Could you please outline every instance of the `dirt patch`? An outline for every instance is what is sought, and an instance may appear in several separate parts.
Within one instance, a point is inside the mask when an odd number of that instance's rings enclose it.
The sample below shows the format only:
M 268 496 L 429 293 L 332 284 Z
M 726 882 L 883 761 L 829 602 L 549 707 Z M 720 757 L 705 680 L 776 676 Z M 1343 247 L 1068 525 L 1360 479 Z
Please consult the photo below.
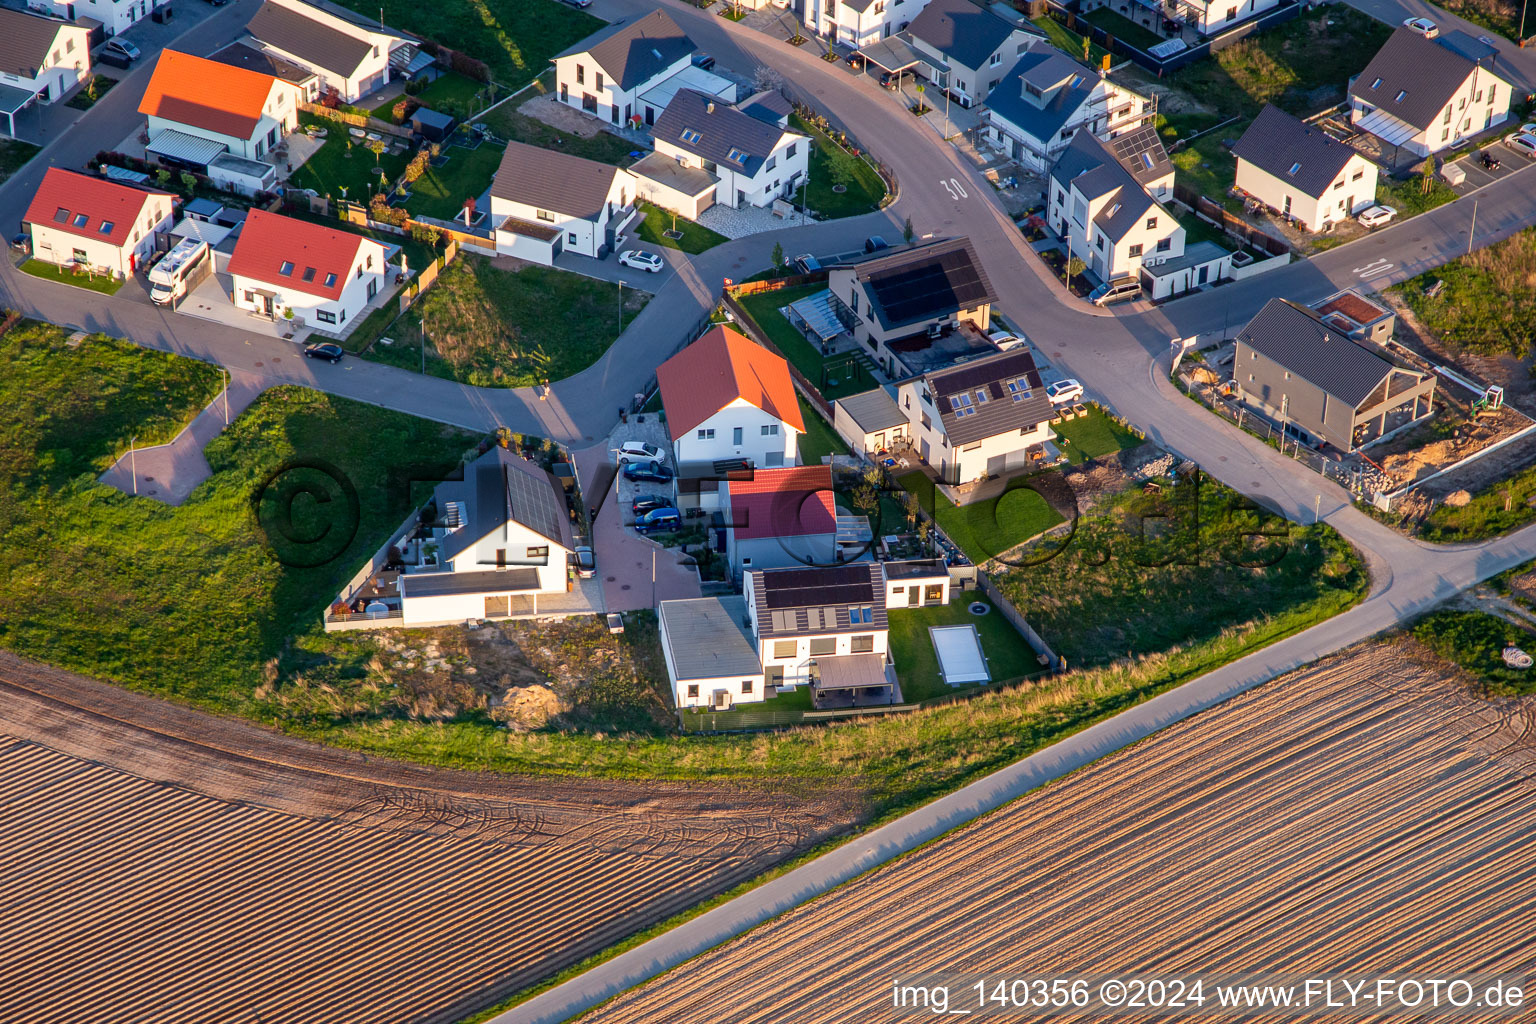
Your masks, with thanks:
M 596 119 L 560 102 L 554 93 L 547 93 L 526 101 L 517 108 L 518 112 L 564 132 L 588 139 L 595 137 L 604 130 Z
M 1525 358 L 1508 355 L 1489 356 L 1452 348 L 1439 341 L 1396 292 L 1387 290 L 1372 297 L 1389 305 L 1398 315 L 1393 339 L 1434 364 L 1449 366 L 1475 378 L 1499 385 L 1505 389 L 1505 403 L 1536 417 L 1536 380 L 1531 371 L 1536 354 Z M 1437 402 L 1443 394 L 1452 394 L 1458 400 L 1471 399 L 1471 393 L 1458 385 L 1442 379 L 1443 388 L 1438 389 Z
M 1449 668 L 1411 640 L 1366 645 L 1275 681 L 1174 726 L 721 947 L 582 1019 L 590 1024 L 692 1024 L 719 1020 L 719 1006 L 740 1006 L 748 977 L 753 1020 L 805 1023 L 907 1019 L 891 1007 L 891 976 L 943 972 L 1057 971 L 1068 975 L 1248 971 L 1281 964 L 1303 970 L 1350 963 L 1431 964 L 1454 948 L 1458 960 L 1494 972 L 1522 971 L 1529 955 L 1506 931 L 1536 900 L 1528 838 L 1536 823 L 1535 701 L 1479 702 Z M 974 994 L 957 984 L 948 1008 L 975 1010 Z M 1093 1007 L 1051 1014 L 1072 1022 L 1103 1019 Z M 1252 1011 L 1230 1014 L 1205 1006 L 1217 1020 L 1254 1020 Z M 1468 1019 L 1505 1020 L 1508 1012 L 1489 1008 Z M 1167 1019 L 1129 1011 L 1126 1020 Z

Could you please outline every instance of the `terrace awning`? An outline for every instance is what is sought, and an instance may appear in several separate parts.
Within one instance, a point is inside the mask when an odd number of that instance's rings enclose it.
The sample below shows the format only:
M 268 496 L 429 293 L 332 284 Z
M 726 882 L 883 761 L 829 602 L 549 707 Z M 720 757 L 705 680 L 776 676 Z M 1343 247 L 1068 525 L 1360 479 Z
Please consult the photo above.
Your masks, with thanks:
M 1419 133 L 1418 129 L 1402 121 L 1388 112 L 1376 109 L 1356 123 L 1355 127 L 1375 136 L 1389 145 L 1399 146 L 1411 139 Z
M 832 304 L 832 292 L 828 289 L 803 298 L 791 304 L 789 308 L 806 328 L 814 333 L 820 341 L 828 341 L 844 332 L 845 328 L 834 312 Z
M 173 129 L 165 129 L 156 135 L 146 147 L 146 151 L 182 163 L 206 167 L 212 160 L 228 150 L 226 144 L 180 132 Z
M 813 684 L 816 690 L 849 690 L 867 687 L 883 687 L 889 684 L 884 669 L 884 656 L 870 653 L 816 658 L 815 662 L 820 677 Z

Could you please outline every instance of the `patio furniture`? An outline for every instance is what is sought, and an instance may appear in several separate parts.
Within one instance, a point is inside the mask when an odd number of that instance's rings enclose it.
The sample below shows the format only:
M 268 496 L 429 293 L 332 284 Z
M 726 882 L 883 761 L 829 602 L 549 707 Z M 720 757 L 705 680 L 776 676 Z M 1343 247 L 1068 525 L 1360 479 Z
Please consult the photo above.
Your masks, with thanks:
M 355 138 L 365 138 L 367 134 L 364 130 L 356 127 L 351 127 L 349 130 L 349 135 Z

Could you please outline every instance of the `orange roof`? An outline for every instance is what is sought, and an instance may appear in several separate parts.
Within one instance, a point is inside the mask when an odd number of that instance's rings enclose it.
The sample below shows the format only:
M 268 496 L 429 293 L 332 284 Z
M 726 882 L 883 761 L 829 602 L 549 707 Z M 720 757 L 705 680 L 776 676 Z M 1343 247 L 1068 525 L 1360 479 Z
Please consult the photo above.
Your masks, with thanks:
M 804 432 L 804 423 L 786 361 L 729 327 L 717 326 L 657 368 L 658 382 L 672 440 L 678 439 L 739 398 L 777 418 L 798 431 Z
M 171 50 L 162 50 L 139 108 L 141 113 L 248 140 L 263 116 L 262 111 L 277 78 L 259 72 Z
M 836 532 L 836 514 L 831 467 L 827 465 L 755 469 L 750 479 L 729 481 L 730 524 L 738 540 L 826 534 Z

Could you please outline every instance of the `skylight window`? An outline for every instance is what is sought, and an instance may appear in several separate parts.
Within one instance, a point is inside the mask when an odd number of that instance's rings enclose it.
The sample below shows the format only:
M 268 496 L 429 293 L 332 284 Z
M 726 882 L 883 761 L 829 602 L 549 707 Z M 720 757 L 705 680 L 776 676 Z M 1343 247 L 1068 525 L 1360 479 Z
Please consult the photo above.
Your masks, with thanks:
M 1006 388 L 1012 396 L 1014 402 L 1019 402 L 1029 398 L 1032 393 L 1027 379 L 1021 377 L 1007 382 Z
M 699 142 L 701 138 L 701 134 L 696 130 L 689 128 L 685 128 L 681 134 L 682 141 L 691 144 L 695 144 Z
M 1377 89 L 1381 86 L 1383 81 L 1382 78 L 1378 77 L 1373 82 L 1370 87 L 1373 90 Z
M 1154 160 L 1151 154 L 1146 152 L 1140 153 L 1140 159 L 1145 169 L 1150 170 L 1154 168 L 1155 164 Z
M 88 223 L 89 218 L 87 214 L 83 213 L 76 213 L 71 224 L 76 227 L 85 227 Z
M 337 280 L 337 275 L 333 273 L 328 273 L 324 281 L 324 286 L 328 288 L 333 287 Z
M 1395 98 L 1395 102 L 1402 102 L 1406 98 L 1407 94 L 1407 90 L 1399 91 Z
M 729 161 L 740 163 L 744 161 L 746 156 L 743 152 L 738 149 L 733 147 L 729 152 L 728 157 Z
M 302 276 L 302 282 L 309 283 L 313 282 L 317 273 L 317 269 L 311 266 L 306 268 Z
M 56 213 L 54 216 L 54 221 L 61 224 L 66 223 L 69 219 L 70 211 L 62 207 L 57 209 Z
M 969 394 L 962 393 L 950 396 L 951 407 L 957 418 L 963 418 L 976 412 Z
M 295 265 L 290 261 L 283 261 L 279 269 L 279 274 L 283 276 L 291 276 Z
M 977 404 L 986 404 L 990 399 L 989 391 L 985 388 L 982 388 L 975 391 Z
M 115 227 L 115 222 L 108 220 L 103 220 L 100 225 L 99 232 L 103 235 L 110 235 Z
M 1293 176 L 1297 174 L 1301 166 L 1302 165 L 1298 162 L 1292 164 L 1288 172 L 1289 175 Z

